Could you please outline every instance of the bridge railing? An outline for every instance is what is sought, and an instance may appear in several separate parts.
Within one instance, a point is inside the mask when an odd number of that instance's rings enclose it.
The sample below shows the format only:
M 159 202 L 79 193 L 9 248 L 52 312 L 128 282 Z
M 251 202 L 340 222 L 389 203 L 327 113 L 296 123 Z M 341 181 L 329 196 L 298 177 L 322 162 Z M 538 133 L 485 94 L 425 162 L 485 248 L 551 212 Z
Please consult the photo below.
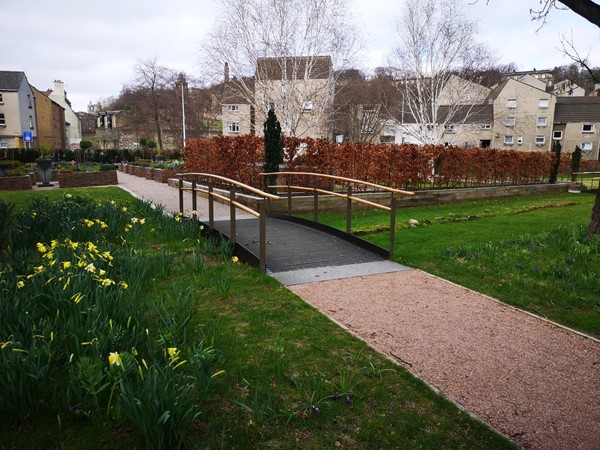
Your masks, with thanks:
M 259 219 L 259 265 L 262 271 L 266 271 L 266 221 L 268 210 L 268 201 L 273 200 L 281 200 L 281 197 L 260 190 L 235 180 L 213 174 L 201 173 L 178 173 L 179 205 L 180 213 L 184 214 L 184 191 L 191 191 L 192 197 L 192 210 L 197 211 L 197 193 L 204 193 L 208 198 L 209 221 L 209 228 L 212 233 L 214 229 L 214 202 L 215 198 L 230 205 L 230 240 L 234 245 L 236 242 L 236 209 L 240 209 L 249 214 Z M 258 210 L 253 209 L 237 201 L 236 197 L 238 191 L 246 191 L 258 197 Z M 229 188 L 229 195 L 224 195 L 214 190 L 216 186 Z M 188 187 L 183 181 L 191 182 Z
M 368 205 L 375 208 L 385 210 L 390 212 L 389 241 L 389 254 L 391 258 L 394 252 L 396 210 L 396 194 L 403 195 L 414 196 L 414 192 L 401 190 L 365 181 L 349 178 L 317 173 L 303 172 L 274 172 L 272 173 L 261 173 L 260 175 L 266 177 L 265 180 L 285 178 L 287 184 L 278 184 L 268 185 L 266 189 L 284 189 L 287 193 L 287 204 L 288 214 L 291 214 L 292 208 L 292 191 L 313 191 L 313 220 L 318 223 L 319 209 L 319 194 L 331 195 L 344 198 L 346 199 L 346 232 L 351 235 L 352 227 L 352 201 Z M 353 195 L 353 187 L 358 185 L 373 189 L 378 192 L 388 192 L 390 195 L 390 201 L 389 206 L 367 200 L 363 198 Z M 341 191 L 336 191 L 319 187 L 318 181 L 321 179 L 326 180 L 334 184 L 345 186 Z M 303 186 L 292 183 L 293 179 L 298 177 L 303 178 L 313 178 L 313 186 Z

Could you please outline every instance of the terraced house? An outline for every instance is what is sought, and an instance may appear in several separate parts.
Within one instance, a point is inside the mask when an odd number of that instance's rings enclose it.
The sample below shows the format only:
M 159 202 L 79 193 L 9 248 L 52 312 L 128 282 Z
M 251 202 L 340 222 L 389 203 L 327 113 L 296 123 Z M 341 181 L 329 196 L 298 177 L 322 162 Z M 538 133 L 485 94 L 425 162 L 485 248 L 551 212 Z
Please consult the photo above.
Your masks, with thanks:
M 38 132 L 36 126 L 36 108 L 34 98 L 34 93 L 28 82 L 24 72 L 10 71 L 0 71 L 0 149 L 20 149 L 29 147 L 33 148 L 37 147 Z

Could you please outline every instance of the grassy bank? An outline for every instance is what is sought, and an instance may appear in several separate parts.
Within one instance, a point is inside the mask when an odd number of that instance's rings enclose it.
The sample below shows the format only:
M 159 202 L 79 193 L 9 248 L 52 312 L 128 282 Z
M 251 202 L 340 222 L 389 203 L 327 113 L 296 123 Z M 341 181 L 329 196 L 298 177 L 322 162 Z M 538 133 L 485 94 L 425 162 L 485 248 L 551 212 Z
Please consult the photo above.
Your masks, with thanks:
M 253 268 L 236 264 L 228 247 L 203 239 L 194 221 L 165 216 L 113 189 L 92 189 L 84 199 L 77 190 L 62 191 L 56 201 L 39 200 L 26 204 L 20 194 L 10 198 L 17 210 L 2 241 L 0 355 L 0 439 L 5 449 L 67 448 L 367 448 L 513 448 L 512 444 L 434 393 L 421 382 L 340 328 L 272 279 Z
M 594 197 L 590 194 L 563 194 L 552 196 L 531 196 L 489 201 L 472 202 L 400 209 L 397 215 L 398 229 L 396 233 L 395 260 L 408 266 L 418 268 L 569 326 L 600 337 L 600 254 L 599 240 L 585 238 L 585 230 L 590 220 Z M 353 216 L 353 227 L 360 236 L 383 247 L 388 246 L 389 213 L 374 211 L 356 211 Z M 337 213 L 321 213 L 320 221 L 345 231 L 345 215 Z

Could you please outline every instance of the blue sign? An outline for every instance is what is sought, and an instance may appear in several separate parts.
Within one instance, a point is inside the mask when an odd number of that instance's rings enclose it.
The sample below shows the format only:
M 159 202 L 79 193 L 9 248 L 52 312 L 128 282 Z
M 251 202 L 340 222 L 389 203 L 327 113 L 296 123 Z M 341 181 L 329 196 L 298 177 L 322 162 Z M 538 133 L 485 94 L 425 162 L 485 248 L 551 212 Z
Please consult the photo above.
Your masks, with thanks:
M 32 132 L 30 131 L 24 131 L 23 134 L 23 141 L 26 142 L 32 142 L 33 138 Z

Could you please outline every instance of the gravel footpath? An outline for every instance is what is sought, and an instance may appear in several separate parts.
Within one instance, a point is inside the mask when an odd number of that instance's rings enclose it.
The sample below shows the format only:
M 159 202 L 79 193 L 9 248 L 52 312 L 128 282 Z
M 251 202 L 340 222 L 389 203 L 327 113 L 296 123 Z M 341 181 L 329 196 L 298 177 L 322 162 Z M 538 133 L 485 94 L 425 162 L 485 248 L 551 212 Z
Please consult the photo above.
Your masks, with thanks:
M 534 449 L 600 449 L 600 341 L 584 336 L 465 288 L 417 270 L 399 272 L 301 284 L 289 287 L 296 294 L 437 389 L 444 395 L 507 436 L 523 448 Z M 179 212 L 178 189 L 118 171 L 119 185 L 151 202 L 165 206 L 165 211 Z M 229 219 L 229 207 L 215 202 L 215 219 Z M 197 207 L 201 220 L 208 220 L 208 208 L 206 200 L 199 197 Z M 191 209 L 191 195 L 186 191 L 185 210 Z
M 291 290 L 391 358 L 524 448 L 541 449 L 600 449 L 600 342 L 568 330 L 483 295 L 418 270 L 400 272 L 291 286 Z
M 119 186 L 136 195 L 137 197 L 155 204 L 164 206 L 166 212 L 179 213 L 179 196 L 178 189 L 167 184 L 158 182 L 117 171 Z M 230 216 L 229 206 L 223 204 L 218 202 L 214 202 L 214 208 L 215 220 L 228 220 Z M 197 210 L 199 219 L 208 223 L 208 201 L 204 198 L 197 196 Z M 190 191 L 184 191 L 184 205 L 185 215 L 189 216 L 192 209 L 192 197 Z M 238 210 L 236 213 L 237 217 L 246 217 L 246 214 Z

